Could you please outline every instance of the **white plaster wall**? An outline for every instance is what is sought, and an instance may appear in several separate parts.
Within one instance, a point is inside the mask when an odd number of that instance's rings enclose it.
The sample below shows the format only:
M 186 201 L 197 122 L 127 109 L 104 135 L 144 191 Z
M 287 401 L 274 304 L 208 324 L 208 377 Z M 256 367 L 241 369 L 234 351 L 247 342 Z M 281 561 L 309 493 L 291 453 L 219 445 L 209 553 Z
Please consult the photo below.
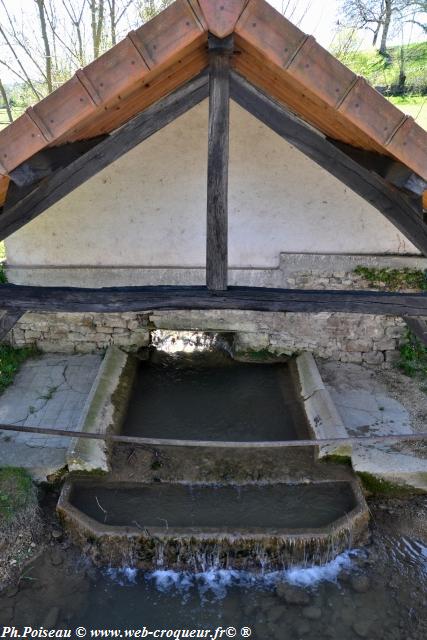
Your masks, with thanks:
M 203 266 L 205 261 L 206 173 L 207 139 L 207 100 L 121 158 L 8 239 L 6 245 L 9 265 L 21 267 L 90 265 L 95 266 Z M 230 182 L 230 266 L 260 268 L 277 266 L 280 252 L 323 253 L 417 253 L 416 249 L 376 210 L 262 124 L 233 103 L 231 113 Z

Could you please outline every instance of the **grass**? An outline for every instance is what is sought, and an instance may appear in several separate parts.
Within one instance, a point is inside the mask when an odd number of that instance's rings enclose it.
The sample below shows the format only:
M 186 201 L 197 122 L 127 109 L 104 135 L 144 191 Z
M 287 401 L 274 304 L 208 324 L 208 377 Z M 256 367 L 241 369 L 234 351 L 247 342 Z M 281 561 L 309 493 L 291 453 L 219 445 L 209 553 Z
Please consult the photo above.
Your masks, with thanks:
M 406 96 L 393 96 L 388 98 L 390 102 L 391 102 L 403 112 L 413 117 L 416 122 L 427 131 L 427 96 L 413 95 L 408 95 Z
M 0 393 L 12 383 L 17 372 L 24 361 L 30 357 L 37 355 L 37 349 L 33 347 L 14 348 L 9 345 L 0 345 Z
M 401 49 L 400 45 L 388 49 L 388 57 L 383 56 L 376 50 L 350 52 L 340 57 L 341 61 L 348 66 L 356 73 L 363 76 L 374 86 L 380 86 L 390 90 L 398 84 Z M 425 93 L 427 89 L 427 42 L 405 45 L 403 49 L 405 64 L 406 85 L 412 93 L 421 94 Z
M 373 287 L 378 288 L 384 288 L 391 291 L 397 291 L 405 289 L 413 289 L 421 291 L 427 291 L 427 272 L 425 271 L 406 268 L 402 269 L 382 268 L 371 268 L 362 266 L 358 266 L 353 272 L 362 277 Z
M 1 525 L 8 525 L 22 513 L 29 508 L 33 508 L 37 504 L 34 487 L 31 479 L 25 470 L 18 468 L 10 467 L 10 468 L 0 468 L 0 519 Z
M 20 570 L 37 549 L 37 543 L 42 542 L 43 524 L 38 505 L 37 490 L 28 473 L 22 468 L 9 467 L 0 469 L 0 592 L 8 584 L 11 578 L 18 576 Z
M 7 113 L 5 108 L 0 108 L 0 130 L 4 128 L 10 124 Z M 12 115 L 14 120 L 15 120 L 25 111 L 26 107 L 24 106 L 22 107 L 12 107 Z
M 403 96 L 391 95 L 387 96 L 390 101 L 403 112 L 413 117 L 420 126 L 427 130 L 427 80 L 427 42 L 410 44 L 403 47 L 405 63 L 406 85 L 409 94 Z M 399 77 L 400 56 L 401 46 L 388 48 L 389 58 L 381 56 L 377 50 L 350 52 L 340 57 L 341 61 L 356 73 L 365 77 L 372 86 L 384 88 L 390 94 L 396 93 Z

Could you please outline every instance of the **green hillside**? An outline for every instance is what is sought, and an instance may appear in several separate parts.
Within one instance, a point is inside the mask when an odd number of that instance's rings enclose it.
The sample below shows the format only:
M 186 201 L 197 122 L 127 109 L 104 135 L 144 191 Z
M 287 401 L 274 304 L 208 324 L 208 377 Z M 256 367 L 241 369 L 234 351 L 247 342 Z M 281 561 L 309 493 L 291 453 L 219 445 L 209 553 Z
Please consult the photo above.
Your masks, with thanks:
M 341 61 L 348 66 L 356 73 L 365 77 L 371 85 L 386 88 L 394 95 L 399 83 L 399 75 L 401 60 L 401 46 L 389 47 L 389 57 L 382 57 L 376 50 L 351 52 L 341 56 Z M 411 93 L 427 95 L 427 42 L 403 46 L 403 55 L 404 72 L 406 76 L 406 90 Z

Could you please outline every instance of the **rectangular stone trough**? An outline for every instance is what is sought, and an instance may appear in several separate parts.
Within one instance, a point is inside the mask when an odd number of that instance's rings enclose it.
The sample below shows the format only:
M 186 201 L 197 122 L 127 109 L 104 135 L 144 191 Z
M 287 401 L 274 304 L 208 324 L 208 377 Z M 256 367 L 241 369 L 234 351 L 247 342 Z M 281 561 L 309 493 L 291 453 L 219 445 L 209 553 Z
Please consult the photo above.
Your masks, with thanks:
M 58 511 L 73 539 L 98 564 L 116 566 L 129 565 L 147 570 L 163 567 L 192 570 L 204 570 L 208 567 L 224 567 L 246 569 L 283 568 L 300 563 L 324 563 L 363 539 L 368 521 L 368 509 L 357 481 L 319 482 L 300 484 L 191 485 L 182 483 L 168 484 L 164 483 L 144 484 L 116 483 L 80 479 L 66 481 L 58 505 Z
M 109 348 L 78 428 L 87 432 L 120 434 L 139 439 L 138 444 L 111 448 L 101 442 L 81 439 L 74 442 L 68 454 L 68 467 L 71 472 L 111 471 L 111 460 L 117 461 L 116 467 L 128 467 L 128 456 L 132 458 L 139 481 L 205 481 L 210 482 L 239 481 L 310 481 L 315 478 L 310 467 L 315 451 L 320 457 L 332 454 L 350 455 L 351 449 L 346 445 L 324 445 L 318 448 L 286 447 L 289 442 L 303 439 L 346 437 L 346 430 L 322 381 L 313 356 L 307 352 L 285 363 L 251 364 L 224 359 L 213 365 L 193 365 L 194 359 L 182 367 L 172 358 L 168 361 L 141 362 L 116 348 Z M 115 468 L 115 473 L 121 479 L 127 477 Z

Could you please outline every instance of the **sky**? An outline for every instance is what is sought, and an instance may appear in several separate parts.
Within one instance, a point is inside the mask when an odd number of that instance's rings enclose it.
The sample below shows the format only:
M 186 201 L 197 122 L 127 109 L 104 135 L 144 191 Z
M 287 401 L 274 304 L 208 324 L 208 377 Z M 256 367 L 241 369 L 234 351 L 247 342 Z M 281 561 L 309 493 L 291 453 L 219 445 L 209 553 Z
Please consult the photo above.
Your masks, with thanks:
M 300 0 L 299 3 L 303 9 L 309 3 L 309 9 L 299 26 L 304 31 L 314 36 L 319 43 L 326 48 L 329 48 L 333 38 L 339 14 L 340 0 Z M 423 33 L 419 28 L 415 28 L 408 25 L 403 34 L 405 41 L 418 41 L 423 39 Z M 372 41 L 372 31 L 366 31 L 362 36 L 363 44 L 363 48 L 370 48 Z M 282 0 L 266 0 L 279 11 L 282 9 L 282 5 L 287 3 Z M 395 37 L 390 38 L 390 44 L 401 44 L 402 33 L 397 33 Z
M 291 6 L 297 4 L 296 14 L 288 17 L 307 33 L 313 35 L 322 46 L 329 49 L 335 35 L 341 0 L 291 0 Z M 6 5 L 19 15 L 20 11 L 34 16 L 35 6 L 34 0 L 5 0 Z M 423 35 L 420 29 L 408 26 L 404 34 L 404 40 L 413 42 L 423 40 Z M 361 37 L 361 48 L 365 49 L 371 47 L 372 31 L 364 32 L 360 32 Z M 289 3 L 285 0 L 266 0 L 279 11 Z M 15 78 L 3 67 L 2 76 L 4 82 L 12 82 Z M 63 15 L 66 19 L 66 15 L 62 7 L 62 0 L 53 0 L 58 11 L 58 15 Z M 401 44 L 402 33 L 390 38 L 390 44 Z

